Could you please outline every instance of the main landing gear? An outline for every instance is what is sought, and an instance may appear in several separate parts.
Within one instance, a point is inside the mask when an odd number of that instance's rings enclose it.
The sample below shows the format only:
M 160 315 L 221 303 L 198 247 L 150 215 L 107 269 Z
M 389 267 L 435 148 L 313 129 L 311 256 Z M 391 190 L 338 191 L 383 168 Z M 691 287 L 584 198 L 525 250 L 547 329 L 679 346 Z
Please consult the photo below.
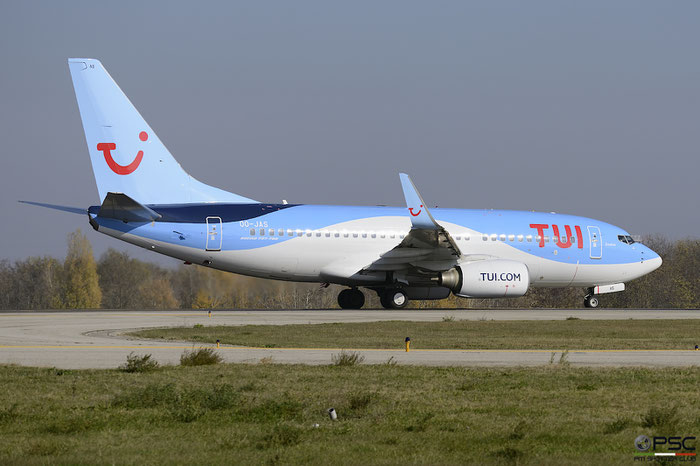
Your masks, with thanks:
M 377 293 L 380 299 L 382 306 L 387 309 L 402 309 L 408 304 L 409 300 L 407 293 L 401 288 L 383 288 L 381 289 L 374 289 Z M 343 309 L 360 309 L 365 303 L 365 296 L 358 288 L 351 288 L 342 290 L 338 296 L 338 304 Z
M 361 309 L 365 302 L 365 296 L 359 289 L 355 288 L 350 289 L 345 289 L 340 292 L 338 296 L 338 302 L 339 306 L 343 309 Z
M 391 289 L 378 290 L 378 294 L 380 299 L 380 302 L 384 308 L 389 309 L 400 309 L 405 308 L 409 301 L 407 294 L 403 289 L 399 288 L 389 288 Z

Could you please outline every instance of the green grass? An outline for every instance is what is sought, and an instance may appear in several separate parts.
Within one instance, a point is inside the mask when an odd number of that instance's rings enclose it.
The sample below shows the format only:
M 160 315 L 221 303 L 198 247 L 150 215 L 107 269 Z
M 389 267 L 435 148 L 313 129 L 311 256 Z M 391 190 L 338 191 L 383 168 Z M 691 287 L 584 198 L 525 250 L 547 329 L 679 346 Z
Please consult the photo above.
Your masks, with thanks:
M 184 366 L 195 366 L 219 364 L 223 361 L 223 358 L 215 351 L 211 348 L 199 348 L 189 351 L 185 351 L 180 358 L 180 364 Z
M 135 354 L 132 352 L 127 357 L 126 363 L 119 367 L 119 370 L 130 373 L 141 372 L 149 372 L 157 369 L 159 365 L 150 354 L 140 355 Z
M 144 373 L 126 373 L 116 370 L 73 371 L 0 366 L 0 464 L 84 464 L 105 463 L 128 464 L 289 464 L 293 463 L 336 464 L 564 464 L 608 464 L 632 462 L 635 438 L 639 435 L 692 435 L 700 432 L 700 407 L 697 402 L 700 372 L 697 368 L 675 369 L 609 368 L 603 369 L 575 368 L 559 365 L 534 368 L 445 368 L 381 365 L 329 366 L 220 364 L 194 367 L 171 366 Z M 326 410 L 332 406 L 338 413 L 339 421 L 330 421 Z
M 366 357 L 357 352 L 349 352 L 342 350 L 338 355 L 332 355 L 332 361 L 334 365 L 339 366 L 350 366 L 360 364 L 364 361 L 365 358 Z
M 411 349 L 643 349 L 693 349 L 700 341 L 700 320 L 566 320 L 553 321 L 458 321 L 426 322 L 392 321 L 364 323 L 343 323 L 288 325 L 277 326 L 267 325 L 223 326 L 196 328 L 149 329 L 131 333 L 136 336 L 145 338 L 214 343 L 219 339 L 223 344 L 259 347 L 291 347 L 360 348 L 403 349 L 405 337 L 411 337 Z

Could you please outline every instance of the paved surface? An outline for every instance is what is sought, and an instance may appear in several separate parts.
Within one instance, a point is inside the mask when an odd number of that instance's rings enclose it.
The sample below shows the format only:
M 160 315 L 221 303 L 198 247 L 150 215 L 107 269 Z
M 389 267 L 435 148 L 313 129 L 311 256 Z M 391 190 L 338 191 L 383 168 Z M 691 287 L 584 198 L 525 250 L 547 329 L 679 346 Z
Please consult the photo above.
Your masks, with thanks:
M 584 319 L 700 319 L 700 310 L 480 310 L 446 311 L 442 310 L 398 311 L 216 311 L 209 318 L 206 311 L 144 311 L 0 312 L 0 363 L 66 368 L 114 368 L 123 363 L 129 353 L 145 354 L 150 353 L 162 364 L 177 364 L 182 351 L 193 348 L 193 344 L 158 342 L 129 339 L 123 333 L 136 328 L 206 325 L 282 324 L 394 320 L 439 321 L 445 316 L 470 320 L 557 320 L 572 316 Z M 413 350 L 409 352 L 389 350 L 359 350 L 366 358 L 365 363 L 383 363 L 392 357 L 400 364 L 484 366 L 548 365 L 553 350 L 534 351 L 530 350 Z M 600 366 L 700 366 L 700 351 L 668 350 L 655 351 L 641 350 L 588 350 L 569 352 L 568 361 L 573 365 Z M 227 362 L 257 363 L 264 359 L 280 363 L 327 364 L 340 349 L 292 348 L 288 349 L 246 348 L 225 346 L 218 350 Z M 558 361 L 561 353 L 557 351 L 554 361 Z

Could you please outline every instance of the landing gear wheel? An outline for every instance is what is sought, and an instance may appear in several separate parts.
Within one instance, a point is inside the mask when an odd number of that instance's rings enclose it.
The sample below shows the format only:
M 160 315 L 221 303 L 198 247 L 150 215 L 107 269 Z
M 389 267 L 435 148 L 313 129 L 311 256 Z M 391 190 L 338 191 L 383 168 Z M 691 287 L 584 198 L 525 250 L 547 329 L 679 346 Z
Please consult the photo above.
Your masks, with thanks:
M 386 291 L 382 291 L 379 295 L 380 303 L 384 309 L 392 309 L 392 307 L 387 298 L 387 293 Z
M 359 289 L 353 288 L 355 289 L 346 289 L 341 291 L 338 296 L 338 302 L 339 306 L 343 309 L 361 309 L 365 302 L 365 298 L 363 293 Z
M 383 301 L 385 301 L 388 306 L 384 306 L 392 309 L 400 309 L 405 308 L 409 301 L 405 291 L 399 288 L 394 289 L 390 289 L 385 292 Z
M 590 308 L 597 308 L 599 304 L 599 299 L 594 296 L 587 296 L 584 301 L 584 303 L 585 307 Z

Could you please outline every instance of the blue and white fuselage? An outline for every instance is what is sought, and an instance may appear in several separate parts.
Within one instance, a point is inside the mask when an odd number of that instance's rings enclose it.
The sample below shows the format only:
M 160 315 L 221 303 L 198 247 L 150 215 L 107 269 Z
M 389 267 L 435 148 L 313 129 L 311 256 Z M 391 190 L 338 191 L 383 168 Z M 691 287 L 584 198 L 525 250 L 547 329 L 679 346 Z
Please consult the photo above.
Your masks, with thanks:
M 99 219 L 100 231 L 133 244 L 193 263 L 202 264 L 226 271 L 266 278 L 295 281 L 332 282 L 349 285 L 386 286 L 386 270 L 378 270 L 352 278 L 355 273 L 366 269 L 402 242 L 412 227 L 406 208 L 267 204 L 204 204 L 195 206 L 150 206 L 164 217 L 156 222 L 128 224 L 112 219 Z M 491 257 L 522 262 L 529 271 L 529 286 L 546 287 L 613 285 L 635 279 L 657 268 L 662 260 L 651 249 L 630 239 L 630 234 L 618 227 L 592 219 L 562 214 L 491 210 L 437 209 L 431 209 L 434 219 L 447 230 L 466 259 Z M 421 265 L 418 260 L 388 271 L 410 274 L 412 264 Z M 553 236 L 553 225 L 560 231 L 558 237 Z M 90 215 L 94 217 L 99 208 L 93 207 Z
M 385 308 L 402 308 L 410 299 L 440 299 L 452 294 L 468 297 L 498 297 L 521 296 L 531 287 L 554 287 L 577 286 L 588 288 L 585 304 L 595 308 L 598 294 L 624 290 L 624 283 L 649 273 L 661 265 L 661 258 L 620 228 L 594 219 L 551 213 L 486 210 L 429 209 L 408 175 L 399 175 L 407 207 L 374 207 L 266 204 L 201 183 L 186 174 L 97 59 L 69 59 L 69 64 L 101 203 L 88 209 L 90 224 L 100 232 L 135 245 L 191 263 L 245 275 L 282 280 L 342 284 L 350 287 L 338 295 L 340 307 L 361 307 L 365 301 L 360 286 L 377 292 Z

